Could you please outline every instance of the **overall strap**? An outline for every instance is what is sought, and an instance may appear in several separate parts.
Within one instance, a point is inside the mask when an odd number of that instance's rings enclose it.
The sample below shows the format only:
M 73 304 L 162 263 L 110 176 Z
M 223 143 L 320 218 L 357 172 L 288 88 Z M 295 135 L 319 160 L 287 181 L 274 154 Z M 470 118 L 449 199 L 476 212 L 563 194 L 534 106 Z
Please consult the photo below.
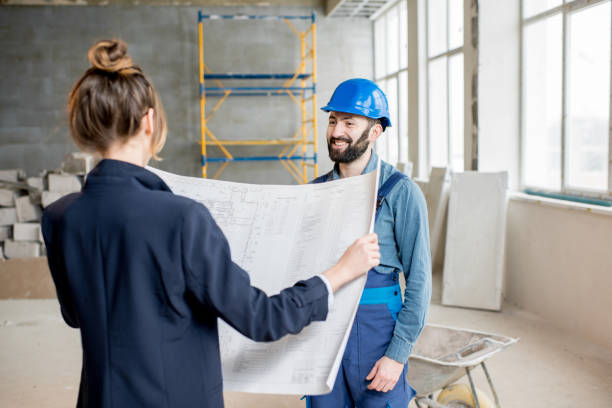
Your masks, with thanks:
M 376 208 L 376 217 L 378 217 L 380 207 L 381 207 L 387 194 L 390 192 L 399 181 L 407 177 L 406 175 L 398 171 L 393 173 L 378 190 Z

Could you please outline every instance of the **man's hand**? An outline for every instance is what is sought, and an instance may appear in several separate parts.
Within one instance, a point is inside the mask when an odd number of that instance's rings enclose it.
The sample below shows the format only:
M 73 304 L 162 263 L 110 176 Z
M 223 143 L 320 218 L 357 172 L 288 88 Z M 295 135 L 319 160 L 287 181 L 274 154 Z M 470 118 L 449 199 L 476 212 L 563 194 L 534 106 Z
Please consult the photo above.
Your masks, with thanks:
M 392 390 L 395 386 L 403 371 L 404 365 L 390 358 L 384 356 L 378 360 L 366 378 L 367 381 L 372 380 L 367 389 L 374 390 L 381 392 L 386 392 Z
M 356 240 L 344 253 L 338 262 L 332 267 L 323 273 L 329 282 L 334 292 L 347 283 L 365 274 L 372 268 L 380 264 L 380 254 L 377 235 L 375 233 L 371 233 Z

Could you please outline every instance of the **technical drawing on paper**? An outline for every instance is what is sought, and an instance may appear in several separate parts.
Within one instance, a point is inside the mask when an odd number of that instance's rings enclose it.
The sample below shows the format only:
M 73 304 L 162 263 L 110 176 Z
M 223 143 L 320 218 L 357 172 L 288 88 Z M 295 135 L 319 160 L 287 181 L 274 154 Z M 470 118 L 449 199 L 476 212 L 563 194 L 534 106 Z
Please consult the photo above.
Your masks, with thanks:
M 272 295 L 302 279 L 307 279 L 334 265 L 347 247 L 356 239 L 372 231 L 378 179 L 378 171 L 363 175 L 320 184 L 294 186 L 254 185 L 180 176 L 152 168 L 147 168 L 162 178 L 175 194 L 188 197 L 204 204 L 209 210 L 229 241 L 233 261 L 249 273 L 253 285 Z M 225 390 L 263 393 L 316 395 L 331 391 L 365 281 L 364 277 L 347 285 L 334 294 L 334 303 L 325 322 L 314 322 L 297 335 L 289 335 L 276 342 L 258 343 L 251 341 L 220 320 L 219 330 Z

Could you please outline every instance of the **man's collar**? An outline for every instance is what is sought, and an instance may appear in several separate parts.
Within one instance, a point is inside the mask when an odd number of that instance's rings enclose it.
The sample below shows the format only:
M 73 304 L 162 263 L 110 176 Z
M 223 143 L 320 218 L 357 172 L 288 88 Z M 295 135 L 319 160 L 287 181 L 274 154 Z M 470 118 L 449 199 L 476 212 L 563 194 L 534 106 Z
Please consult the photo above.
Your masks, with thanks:
M 378 161 L 378 156 L 374 151 L 374 149 L 372 149 L 372 153 L 367 165 L 362 173 L 362 174 L 366 174 L 376 170 Z
M 369 173 L 373 171 L 377 168 L 378 156 L 374 151 L 373 147 L 371 150 L 371 156 L 366 166 L 361 174 L 365 174 Z M 339 164 L 336 162 L 333 169 L 332 180 L 335 180 L 340 178 L 339 169 Z

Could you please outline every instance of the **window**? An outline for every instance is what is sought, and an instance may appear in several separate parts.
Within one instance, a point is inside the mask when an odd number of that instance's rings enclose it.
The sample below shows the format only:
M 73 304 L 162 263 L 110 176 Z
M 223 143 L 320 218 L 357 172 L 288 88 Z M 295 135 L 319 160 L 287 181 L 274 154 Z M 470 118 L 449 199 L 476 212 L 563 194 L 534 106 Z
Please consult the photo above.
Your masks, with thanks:
M 418 9 L 424 10 L 425 20 L 419 23 L 423 30 L 418 29 L 416 24 L 408 27 L 408 12 L 416 12 L 417 8 L 406 0 L 399 0 L 374 19 L 375 80 L 385 92 L 389 100 L 393 126 L 377 143 L 376 147 L 381 157 L 392 163 L 407 163 L 409 159 L 408 153 L 409 131 L 408 127 L 409 109 L 413 109 L 425 124 L 423 142 L 417 134 L 411 136 L 418 138 L 419 162 L 419 169 L 434 166 L 450 167 L 458 171 L 464 170 L 464 82 L 463 42 L 464 0 L 424 0 L 418 2 Z M 419 61 L 416 53 L 408 54 L 408 41 L 411 36 L 417 44 L 417 37 L 426 38 L 423 61 Z M 411 70 L 420 70 L 418 83 L 409 83 L 409 58 Z M 424 99 L 421 106 L 408 106 L 408 100 L 420 99 L 422 86 Z
M 375 80 L 387 96 L 391 118 L 392 126 L 388 128 L 385 133 L 376 143 L 377 153 L 385 160 L 393 164 L 408 162 L 408 84 L 407 78 L 408 62 L 408 51 L 407 0 L 400 0 L 374 20 L 375 62 Z
M 570 194 L 580 194 L 610 197 L 612 190 L 610 167 L 610 94 L 611 7 L 610 0 L 522 0 L 522 7 L 522 152 L 521 156 L 522 182 L 525 187 Z
M 448 167 L 461 172 L 464 168 L 464 98 L 463 29 L 463 0 L 430 0 L 425 2 L 426 6 L 427 64 L 427 123 L 428 157 L 429 167 Z

